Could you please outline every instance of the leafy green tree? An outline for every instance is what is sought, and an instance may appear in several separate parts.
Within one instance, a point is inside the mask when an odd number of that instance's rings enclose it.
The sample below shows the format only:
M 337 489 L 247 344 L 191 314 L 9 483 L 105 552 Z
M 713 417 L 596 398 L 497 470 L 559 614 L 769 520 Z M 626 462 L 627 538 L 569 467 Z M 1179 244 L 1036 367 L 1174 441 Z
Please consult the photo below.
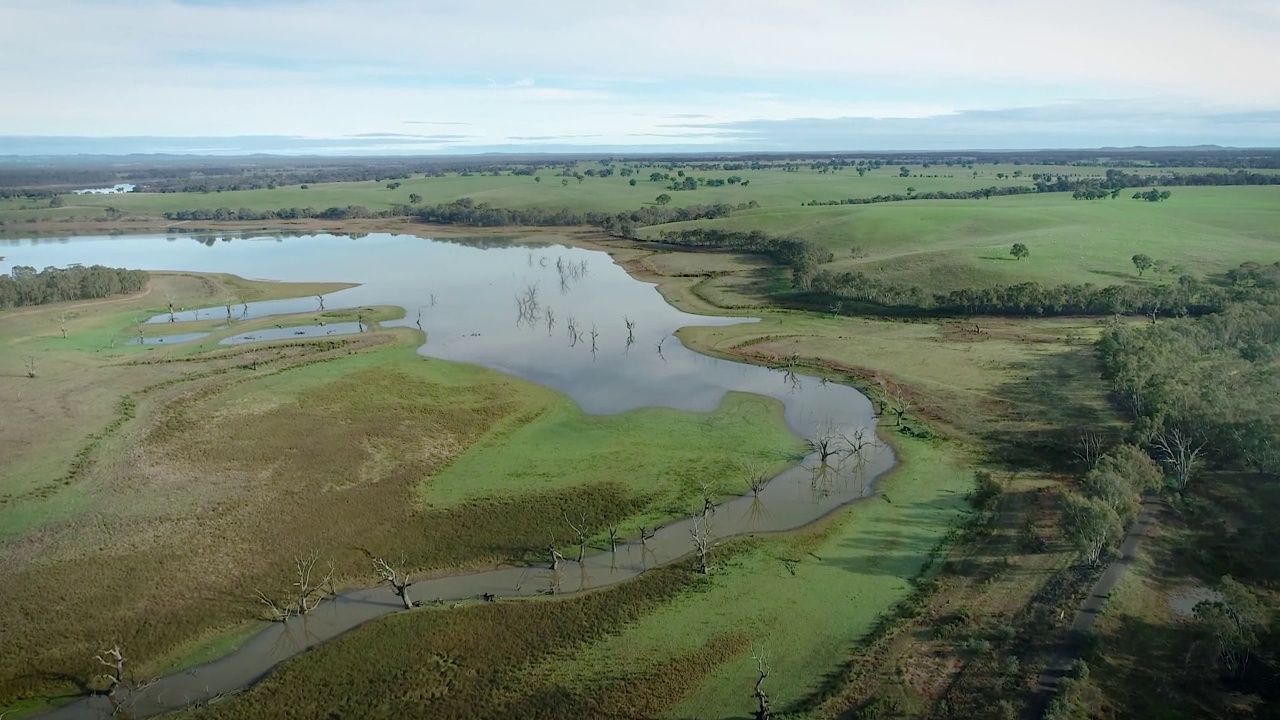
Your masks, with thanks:
M 899 177 L 908 177 L 910 174 L 910 169 L 906 166 L 901 166 L 899 170 Z
M 1224 576 L 1216 589 L 1221 598 L 1198 602 L 1193 611 L 1205 633 L 1215 641 L 1218 647 L 1218 657 L 1236 679 L 1243 677 L 1253 653 L 1260 644 L 1260 639 L 1268 630 L 1268 610 L 1247 587 L 1228 576 Z
M 637 185 L 637 181 L 635 178 L 631 178 L 630 180 L 629 178 L 628 184 L 633 187 Z
M 1118 542 L 1122 532 L 1120 519 L 1112 508 L 1100 500 L 1068 492 L 1062 498 L 1062 529 L 1067 539 L 1076 549 L 1082 558 L 1092 566 L 1096 566 L 1100 561 L 1104 553 Z
M 49 202 L 49 208 L 59 208 L 64 206 L 64 201 L 61 195 L 54 195 Z
M 568 178 L 563 178 L 562 181 L 562 187 L 567 187 L 569 183 L 569 182 Z
M 541 177 L 539 176 L 535 176 L 534 181 L 535 179 L 535 183 L 540 183 L 541 181 Z
M 741 186 L 744 187 L 748 186 L 750 182 L 750 180 L 744 180 L 741 182 Z
M 412 192 L 409 196 L 409 200 L 410 204 L 419 204 L 423 201 L 423 197 L 420 195 Z
M 1014 243 L 1011 248 L 1010 253 L 1017 261 L 1029 257 L 1029 249 L 1024 243 Z
M 659 172 L 654 172 L 650 174 L 649 178 L 651 182 L 657 182 L 666 179 L 666 177 L 663 173 Z
M 1132 256 L 1131 260 L 1138 272 L 1140 277 L 1142 277 L 1143 273 L 1154 266 L 1154 261 L 1149 255 L 1139 253 Z
M 397 189 L 401 186 L 400 182 L 387 183 L 386 188 L 393 191 Z
M 671 202 L 672 196 L 666 193 L 662 193 L 655 198 L 655 202 L 659 205 L 664 206 Z

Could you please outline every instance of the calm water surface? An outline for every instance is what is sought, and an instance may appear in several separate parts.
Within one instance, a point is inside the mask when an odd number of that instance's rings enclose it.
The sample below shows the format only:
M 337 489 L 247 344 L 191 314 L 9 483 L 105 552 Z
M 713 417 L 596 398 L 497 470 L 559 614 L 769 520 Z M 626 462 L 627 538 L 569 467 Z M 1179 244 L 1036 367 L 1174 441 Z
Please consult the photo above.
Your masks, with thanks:
M 406 309 L 406 318 L 388 325 L 421 326 L 428 336 L 420 354 L 481 365 L 546 385 L 566 393 L 588 413 L 613 414 L 650 405 L 709 412 L 731 391 L 758 393 L 783 401 L 788 426 L 807 438 L 820 432 L 873 435 L 871 404 L 857 391 L 813 378 L 708 357 L 686 349 L 671 333 L 685 325 L 732 325 L 755 320 L 689 315 L 666 304 L 653 285 L 634 280 L 604 253 L 560 246 L 526 246 L 507 240 L 441 241 L 380 234 L 354 239 L 335 235 L 198 241 L 189 237 L 93 237 L 48 241 L 0 241 L 0 272 L 18 265 L 100 264 L 135 268 L 233 273 L 253 280 L 360 282 L 360 286 L 324 296 L 326 310 L 395 305 Z M 168 677 L 126 698 L 132 712 L 149 716 L 251 685 L 283 659 L 401 607 L 387 587 L 377 587 L 345 594 L 303 618 L 271 625 L 234 654 L 178 675 Z M 644 544 L 633 538 L 614 553 L 593 550 L 581 564 L 566 560 L 555 573 L 548 566 L 512 567 L 423 581 L 413 587 L 415 600 L 472 600 L 485 593 L 503 597 L 572 592 L 618 583 L 693 552 L 690 518 L 670 523 Z M 729 499 L 710 515 L 710 538 L 797 528 L 871 492 L 871 481 L 894 463 L 885 447 L 824 464 L 812 456 L 772 480 L 760 494 Z M 228 337 L 223 344 L 360 332 L 354 323 L 290 328 L 283 317 L 280 326 Z M 233 321 L 319 309 L 317 297 L 233 305 Z M 172 333 L 183 336 L 182 320 L 227 316 L 226 307 L 178 309 Z M 104 699 L 88 699 L 52 713 L 50 717 L 80 717 L 108 710 Z M 149 319 L 154 323 L 169 323 L 167 312 Z

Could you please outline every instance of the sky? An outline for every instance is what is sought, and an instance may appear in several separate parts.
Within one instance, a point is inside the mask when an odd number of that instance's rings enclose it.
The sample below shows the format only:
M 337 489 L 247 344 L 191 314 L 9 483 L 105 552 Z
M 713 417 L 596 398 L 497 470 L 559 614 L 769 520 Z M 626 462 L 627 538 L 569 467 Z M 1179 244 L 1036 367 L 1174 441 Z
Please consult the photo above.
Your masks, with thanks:
M 369 0 L 0 0 L 0 154 L 153 153 L 415 154 L 508 151 L 767 151 L 996 149 L 1187 145 L 1280 146 L 1280 0 L 1077 0 L 1071 3 L 991 0 Z

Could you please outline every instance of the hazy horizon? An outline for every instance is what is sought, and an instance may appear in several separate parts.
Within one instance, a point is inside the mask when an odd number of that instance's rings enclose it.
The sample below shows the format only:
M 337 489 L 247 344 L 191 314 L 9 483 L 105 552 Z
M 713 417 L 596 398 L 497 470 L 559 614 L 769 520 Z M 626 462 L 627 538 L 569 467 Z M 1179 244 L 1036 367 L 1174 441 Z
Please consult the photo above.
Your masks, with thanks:
M 1083 1 L 1068 9 L 1002 0 L 919 0 L 894 6 L 861 1 L 805 0 L 781 5 L 763 0 L 623 3 L 552 0 L 538 5 L 502 0 L 479 7 L 406 0 L 136 0 L 11 0 L 6 3 L 0 62 L 8 107 L 0 120 L 0 155 L 167 153 L 171 154 L 414 155 L 502 152 L 777 152 L 1079 148 L 1208 145 L 1274 147 L 1280 137 L 1280 84 L 1269 73 L 1280 61 L 1280 5 L 1259 0 L 1229 0 L 1211 5 L 1184 0 Z

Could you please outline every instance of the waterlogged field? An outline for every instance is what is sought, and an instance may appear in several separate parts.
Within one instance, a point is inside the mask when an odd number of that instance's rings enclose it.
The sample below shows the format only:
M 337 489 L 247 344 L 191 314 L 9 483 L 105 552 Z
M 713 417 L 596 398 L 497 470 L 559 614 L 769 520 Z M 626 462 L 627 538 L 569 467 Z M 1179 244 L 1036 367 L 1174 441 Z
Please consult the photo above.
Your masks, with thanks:
M 14 371 L 0 378 L 24 429 L 6 428 L 5 442 L 26 451 L 6 456 L 3 606 L 13 619 L 42 617 L 48 596 L 58 595 L 66 619 L 58 624 L 11 622 L 7 642 L 25 649 L 0 666 L 6 703 L 58 693 L 70 684 L 95 685 L 92 657 L 104 643 L 127 646 L 136 672 L 152 674 L 231 650 L 253 630 L 257 595 L 287 587 L 291 558 L 315 551 L 331 564 L 339 587 L 370 583 L 367 561 L 354 547 L 370 548 L 420 571 L 543 558 L 546 543 L 573 543 L 566 517 L 584 518 L 598 548 L 606 526 L 632 529 L 701 508 L 704 493 L 742 492 L 751 471 L 770 473 L 801 453 L 795 432 L 837 412 L 859 411 L 838 386 L 790 388 L 781 374 L 741 366 L 741 378 L 707 372 L 726 364 L 693 354 L 668 334 L 691 319 L 663 304 L 652 288 L 631 282 L 602 257 L 562 248 L 496 250 L 487 266 L 470 257 L 488 251 L 405 238 L 392 241 L 408 253 L 431 248 L 433 273 L 384 276 L 381 286 L 257 284 L 226 275 L 158 274 L 142 296 L 17 310 L 0 337 L 12 356 L 38 358 L 36 379 Z M 815 663 L 838 660 L 838 648 L 908 590 L 900 570 L 919 565 L 961 506 L 968 473 L 955 465 L 917 489 L 899 479 L 901 504 L 876 510 L 861 525 L 830 524 L 854 535 L 831 545 L 826 529 L 809 540 L 831 557 L 815 566 L 813 581 L 756 608 L 755 626 L 769 628 L 798 600 L 820 609 L 813 588 L 867 587 L 869 594 L 849 591 L 859 610 L 842 630 L 780 676 L 798 698 Z M 259 274 L 292 277 L 343 256 L 342 271 L 356 281 L 383 267 L 364 248 L 338 238 L 308 240 L 305 263 L 279 243 L 236 241 L 212 250 L 197 243 L 121 241 L 8 246 L 6 263 L 99 262 L 183 266 L 200 256 L 208 270 L 229 270 L 248 257 Z M 545 307 L 560 307 L 560 329 L 522 324 L 505 296 L 486 291 L 468 302 L 457 293 L 478 281 L 457 268 L 510 275 L 518 288 L 546 283 Z M 726 542 L 719 605 L 751 589 L 793 540 L 765 541 L 763 554 Z M 220 347 L 219 339 L 272 326 L 348 321 L 354 311 L 368 331 L 304 342 Z M 439 354 L 516 367 L 564 367 L 540 380 L 580 398 L 481 368 L 414 354 L 418 322 Z M 168 347 L 127 343 L 136 331 L 152 338 L 196 329 L 208 336 Z M 554 285 L 560 258 L 586 266 Z M 621 372 L 656 381 L 621 393 Z M 377 296 L 416 309 L 409 317 L 371 302 Z M 636 321 L 634 350 L 621 323 L 623 310 Z M 571 320 L 601 339 L 564 336 Z M 512 333 L 526 357 L 515 359 L 500 334 Z M 909 517 L 923 521 L 904 536 L 889 529 Z M 371 688 L 386 693 L 388 677 L 362 675 Z M 776 642 L 799 649 L 807 642 L 799 631 Z M 889 571 L 875 565 L 891 551 L 902 554 Z M 725 393 L 743 382 L 766 396 Z M 56 436 L 67 451 L 40 452 Z M 783 397 L 798 415 L 784 419 L 781 401 Z M 410 302 L 436 293 L 440 304 Z M 765 507 L 787 519 L 793 509 Z M 738 645 L 722 661 L 740 661 Z

